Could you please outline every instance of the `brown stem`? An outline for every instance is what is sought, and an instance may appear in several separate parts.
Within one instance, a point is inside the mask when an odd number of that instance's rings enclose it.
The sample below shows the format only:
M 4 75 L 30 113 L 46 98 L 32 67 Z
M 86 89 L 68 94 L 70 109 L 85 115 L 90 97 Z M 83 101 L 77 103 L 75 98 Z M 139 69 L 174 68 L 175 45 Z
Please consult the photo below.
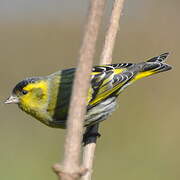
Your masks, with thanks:
M 86 167 L 88 170 L 84 176 L 82 176 L 81 180 L 90 180 L 91 178 L 92 172 L 93 162 L 95 151 L 97 138 L 99 133 L 98 132 L 99 128 L 99 124 L 96 124 L 88 128 L 87 129 L 85 133 L 86 134 L 84 135 L 88 137 L 84 137 L 84 142 L 83 140 L 84 145 L 83 158 L 83 167 Z
M 110 64 L 112 61 L 112 55 L 116 38 L 117 33 L 119 29 L 119 26 L 120 16 L 122 12 L 124 0 L 114 0 L 114 2 L 112 12 L 110 19 L 110 21 L 108 29 L 106 33 L 105 41 L 103 49 L 100 60 L 100 64 Z
M 80 51 L 80 55 L 76 72 L 75 77 L 70 106 L 69 114 L 67 124 L 67 132 L 65 141 L 65 145 L 64 160 L 62 166 L 58 165 L 54 165 L 54 170 L 58 176 L 62 180 L 75 180 L 80 178 L 82 174 L 86 172 L 86 168 L 80 168 L 80 157 L 82 137 L 83 125 L 84 117 L 86 110 L 86 102 L 90 79 L 90 75 L 93 62 L 93 58 L 95 50 L 95 47 L 101 19 L 104 7 L 104 0 L 90 0 L 90 7 L 88 17 L 87 24 L 85 28 L 85 32 L 82 44 Z
M 103 49 L 100 60 L 100 64 L 110 64 L 112 61 L 112 54 L 114 47 L 115 42 L 117 33 L 118 32 L 120 16 L 122 11 L 123 5 L 124 0 L 114 0 L 114 2 L 109 25 L 108 29 L 106 33 L 105 41 Z M 96 142 L 97 136 L 95 136 L 94 142 L 86 144 L 84 148 L 83 157 L 83 167 L 85 167 L 89 170 L 82 176 L 81 180 L 91 180 L 93 163 L 94 155 L 96 146 Z M 98 129 L 97 127 L 97 132 L 95 133 L 98 133 Z

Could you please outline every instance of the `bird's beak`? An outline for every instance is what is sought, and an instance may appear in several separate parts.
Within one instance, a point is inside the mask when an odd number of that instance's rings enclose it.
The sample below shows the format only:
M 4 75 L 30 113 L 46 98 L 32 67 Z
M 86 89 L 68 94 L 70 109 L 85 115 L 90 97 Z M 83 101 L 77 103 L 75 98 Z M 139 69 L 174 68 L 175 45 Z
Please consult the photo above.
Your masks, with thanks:
M 19 98 L 16 96 L 11 95 L 8 99 L 3 102 L 6 104 L 15 104 L 19 103 Z

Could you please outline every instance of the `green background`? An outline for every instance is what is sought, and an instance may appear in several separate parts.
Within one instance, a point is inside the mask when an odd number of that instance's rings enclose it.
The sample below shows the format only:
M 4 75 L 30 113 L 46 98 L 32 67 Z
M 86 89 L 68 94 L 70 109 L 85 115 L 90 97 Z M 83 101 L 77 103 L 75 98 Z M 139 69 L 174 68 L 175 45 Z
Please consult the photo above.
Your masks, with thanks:
M 180 103 L 179 93 L 180 89 L 179 78 L 180 56 L 179 52 L 180 38 L 179 34 L 180 30 L 180 2 L 177 0 L 138 0 L 134 1 L 126 0 L 124 9 L 121 18 L 120 29 L 113 55 L 113 63 L 124 62 L 139 62 L 168 51 L 172 52 L 167 62 L 174 66 L 173 70 L 144 79 L 134 84 L 123 92 L 119 98 L 119 105 L 117 109 L 108 120 L 102 123 L 100 131 L 102 135 L 98 142 L 95 159 L 93 179 L 98 180 L 120 179 L 127 180 L 135 179 L 140 180 L 176 180 L 180 179 L 180 132 L 179 111 Z M 0 69 L 0 99 L 2 101 L 8 97 L 15 84 L 26 77 L 47 75 L 60 69 L 67 68 L 75 66 L 82 38 L 83 30 L 87 8 L 87 1 L 46 1 L 38 0 L 37 2 L 33 1 L 11 0 L 6 1 L 0 0 L 0 60 L 1 64 Z M 55 180 L 56 176 L 51 170 L 51 166 L 55 163 L 63 159 L 63 149 L 65 130 L 53 129 L 45 126 L 26 114 L 22 112 L 14 105 L 5 105 L 1 102 L 0 107 L 0 179 L 5 180 Z M 103 38 L 106 27 L 105 25 L 111 8 L 111 0 L 106 8 L 106 14 L 103 22 L 96 55 L 96 65 L 98 60 L 102 48 Z

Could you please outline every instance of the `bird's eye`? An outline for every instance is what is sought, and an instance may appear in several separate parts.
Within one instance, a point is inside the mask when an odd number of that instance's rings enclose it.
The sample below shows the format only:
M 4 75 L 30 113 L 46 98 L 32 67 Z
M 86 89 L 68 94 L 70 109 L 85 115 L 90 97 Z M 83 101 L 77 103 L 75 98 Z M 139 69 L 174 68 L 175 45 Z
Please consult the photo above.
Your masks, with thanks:
M 24 90 L 22 90 L 22 94 L 24 95 L 28 93 L 28 91 Z

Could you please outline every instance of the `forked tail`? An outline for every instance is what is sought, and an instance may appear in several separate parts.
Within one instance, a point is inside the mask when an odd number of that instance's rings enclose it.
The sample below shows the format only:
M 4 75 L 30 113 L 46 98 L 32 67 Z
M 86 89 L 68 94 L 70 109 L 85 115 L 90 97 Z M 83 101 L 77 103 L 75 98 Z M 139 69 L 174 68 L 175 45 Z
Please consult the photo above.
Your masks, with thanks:
M 173 68 L 169 65 L 165 63 L 164 62 L 168 56 L 169 54 L 170 53 L 166 53 L 162 54 L 160 56 L 154 57 L 145 62 L 136 64 L 136 66 L 134 68 L 135 72 L 137 68 L 137 73 L 134 78 L 134 80 L 137 80 L 147 76 L 151 76 L 150 75 L 165 71 L 167 71 Z

